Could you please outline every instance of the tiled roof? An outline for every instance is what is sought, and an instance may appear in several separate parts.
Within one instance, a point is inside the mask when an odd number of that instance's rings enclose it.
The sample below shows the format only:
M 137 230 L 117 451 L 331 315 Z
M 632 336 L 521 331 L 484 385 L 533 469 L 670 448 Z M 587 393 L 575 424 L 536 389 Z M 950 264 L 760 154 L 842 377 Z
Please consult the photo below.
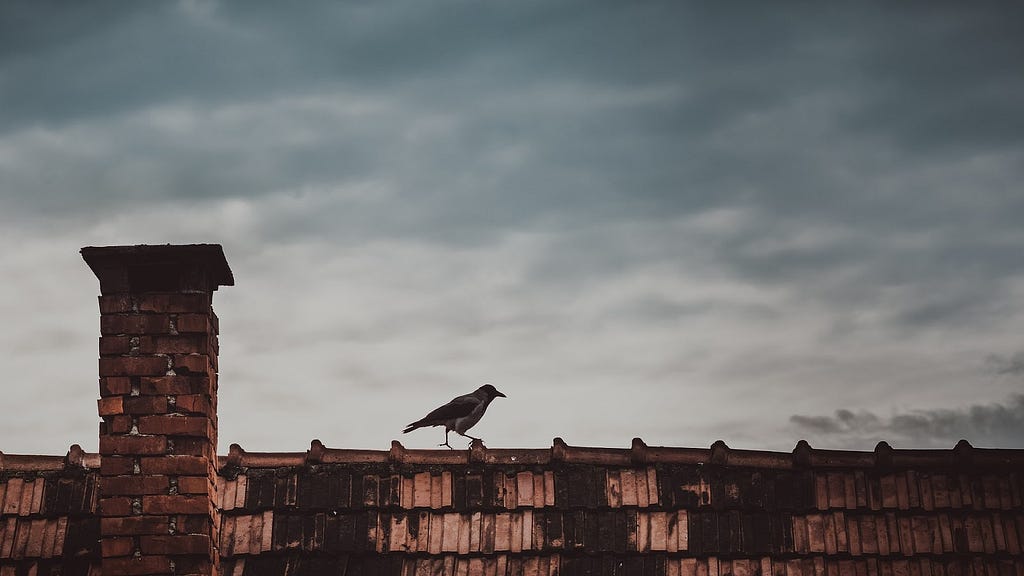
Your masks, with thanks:
M 708 449 L 654 448 L 637 441 L 627 450 L 569 447 L 557 439 L 552 448 L 541 450 L 489 450 L 478 444 L 468 451 L 406 450 L 396 442 L 390 451 L 332 450 L 315 441 L 304 453 L 247 453 L 236 446 L 222 459 L 220 496 L 222 500 L 221 551 L 224 574 L 319 573 L 472 574 L 682 574 L 688 576 L 939 576 L 1024 574 L 1020 553 L 1024 530 L 1021 478 L 1024 450 L 977 450 L 962 442 L 955 450 L 896 451 L 883 444 L 874 452 L 820 451 L 801 443 L 793 453 L 731 450 L 721 442 Z
M 98 454 L 84 454 L 77 445 L 72 447 L 67 456 L 36 456 L 0 454 L 0 575 L 39 574 L 85 575 L 99 573 L 99 519 L 96 515 L 99 458 Z
M 629 449 L 571 447 L 556 439 L 552 448 L 539 450 L 487 449 L 477 443 L 469 451 L 407 450 L 396 442 L 389 451 L 333 450 L 314 440 L 309 451 L 293 453 L 249 453 L 234 445 L 221 462 L 219 475 L 221 572 L 225 574 L 662 574 L 700 576 L 1023 576 L 1021 544 L 1024 539 L 1024 450 L 978 450 L 963 442 L 952 450 L 894 450 L 883 444 L 873 452 L 823 451 L 802 443 L 791 453 L 732 450 L 720 442 L 707 449 L 649 447 L 637 439 Z M 76 446 L 65 457 L 0 455 L 0 574 L 98 574 L 100 557 L 97 512 L 99 455 L 82 453 Z

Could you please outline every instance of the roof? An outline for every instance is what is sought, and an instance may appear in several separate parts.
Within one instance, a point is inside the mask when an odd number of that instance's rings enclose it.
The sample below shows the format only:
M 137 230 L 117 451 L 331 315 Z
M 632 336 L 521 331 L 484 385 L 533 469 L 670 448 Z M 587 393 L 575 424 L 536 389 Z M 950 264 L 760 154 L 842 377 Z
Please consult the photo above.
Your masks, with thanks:
M 1024 574 L 1020 543 L 1024 540 L 1024 451 L 975 449 L 963 441 L 953 450 L 894 450 L 883 444 L 871 452 L 817 450 L 802 442 L 792 453 L 734 450 L 719 442 L 707 449 L 651 447 L 636 439 L 629 449 L 572 447 L 556 439 L 551 448 L 536 450 L 487 449 L 480 443 L 465 451 L 408 450 L 395 441 L 389 451 L 335 450 L 313 440 L 309 451 L 290 453 L 252 453 L 235 446 L 219 462 L 221 571 L 225 574 L 341 573 L 462 574 L 683 574 L 687 576 L 1007 576 Z M 0 455 L 0 573 L 83 574 L 98 568 L 97 456 L 74 448 L 64 457 Z

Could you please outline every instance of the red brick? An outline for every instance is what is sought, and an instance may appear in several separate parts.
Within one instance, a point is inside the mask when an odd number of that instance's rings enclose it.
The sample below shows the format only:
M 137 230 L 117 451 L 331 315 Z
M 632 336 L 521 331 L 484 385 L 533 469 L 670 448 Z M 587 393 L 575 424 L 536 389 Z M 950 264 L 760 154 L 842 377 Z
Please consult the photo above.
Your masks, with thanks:
M 203 576 L 220 573 L 211 564 L 209 556 L 191 555 L 188 556 L 180 556 L 176 558 L 176 573 L 183 576 Z
M 162 353 L 167 354 L 207 354 L 209 349 L 206 335 L 200 334 L 187 334 L 176 336 L 141 336 L 139 342 L 139 352 L 146 354 Z
M 102 477 L 128 475 L 133 473 L 134 465 L 134 458 L 130 456 L 103 455 L 100 461 L 100 473 Z
M 130 294 L 117 294 L 103 295 L 99 297 L 99 307 L 101 314 L 111 314 L 131 312 L 133 307 L 132 299 Z
M 172 365 L 177 374 L 187 371 L 186 373 L 205 375 L 209 373 L 212 369 L 211 360 L 209 356 L 202 354 L 188 354 L 184 355 L 174 355 Z
M 147 293 L 136 295 L 136 301 L 139 312 L 184 313 L 188 312 L 204 314 L 210 310 L 210 295 L 206 293 Z
M 209 516 L 205 515 L 190 515 L 186 516 L 177 516 L 177 524 L 179 530 L 189 534 L 210 534 L 211 530 L 211 521 Z
M 99 514 L 103 517 L 112 517 L 129 516 L 132 514 L 131 503 L 131 498 L 125 497 L 113 497 L 111 498 L 101 498 L 99 501 Z
M 117 537 L 105 538 L 101 540 L 101 550 L 103 558 L 113 557 L 130 556 L 134 550 L 134 538 L 128 536 L 124 537 Z
M 145 377 L 141 378 L 140 394 L 145 395 L 175 395 L 198 394 L 211 394 L 211 381 L 209 377 L 203 376 L 162 376 L 160 377 Z
M 211 548 L 210 536 L 197 534 L 179 534 L 167 535 L 153 535 L 140 537 L 140 547 L 143 554 L 166 554 L 170 555 L 191 554 L 207 554 Z
M 106 417 L 107 429 L 107 434 L 126 434 L 130 432 L 132 424 L 132 419 L 130 416 L 120 415 Z
M 210 459 L 214 458 L 211 439 L 200 437 L 178 437 L 174 439 L 174 447 L 173 454 L 185 456 L 201 456 Z
M 210 425 L 209 420 L 205 417 L 179 416 L 143 416 L 138 419 L 139 432 L 143 434 L 160 434 L 209 437 L 211 432 L 209 429 Z
M 168 410 L 168 403 L 166 397 L 158 396 L 139 396 L 135 397 L 129 397 L 125 402 L 124 412 L 130 414 L 165 414 Z
M 211 504 L 209 498 L 205 496 L 183 495 L 173 495 L 144 496 L 142 502 L 143 514 L 205 514 L 210 512 Z
M 170 332 L 170 316 L 163 314 L 110 314 L 101 316 L 100 320 L 101 328 L 101 335 L 130 335 L 153 334 L 166 334 Z
M 113 376 L 153 376 L 166 374 L 168 366 L 166 358 L 158 356 L 118 356 L 116 357 L 100 357 L 99 362 L 99 374 L 104 377 Z
M 182 413 L 197 413 L 207 415 L 211 414 L 210 397 L 202 394 L 194 394 L 190 395 L 178 395 L 176 398 L 176 411 Z
M 100 463 L 100 474 L 103 476 L 112 476 L 132 474 L 133 470 L 133 459 L 129 457 L 109 456 L 103 456 Z
M 99 340 L 99 355 L 115 355 L 128 354 L 131 349 L 131 342 L 129 336 L 101 336 Z
M 98 405 L 98 412 L 100 417 L 108 416 L 119 415 L 124 413 L 123 397 L 119 396 L 113 396 L 111 397 L 102 398 L 97 401 Z
M 172 574 L 171 560 L 164 556 L 143 556 L 139 557 L 109 558 L 102 560 L 102 574 L 115 574 L 125 576 L 168 574 Z
M 211 320 L 209 316 L 205 314 L 178 314 L 176 321 L 176 328 L 179 333 L 207 333 L 212 331 Z
M 212 493 L 213 489 L 210 484 L 209 476 L 180 476 L 177 483 L 179 493 L 186 494 L 208 494 Z
M 104 456 L 111 455 L 121 455 L 132 454 L 147 455 L 162 454 L 166 452 L 167 446 L 166 438 L 161 436 L 100 436 L 100 454 Z
M 128 476 L 113 476 L 101 478 L 100 491 L 101 496 L 136 495 L 166 494 L 169 487 L 169 479 L 165 476 L 130 475 Z
M 131 378 L 127 377 L 105 377 L 100 379 L 100 388 L 101 396 L 127 395 L 131 393 Z
M 103 537 L 111 536 L 128 535 L 167 534 L 169 527 L 169 518 L 165 516 L 128 516 L 130 517 L 100 518 L 100 532 Z
M 141 458 L 140 466 L 143 474 L 190 475 L 204 475 L 208 473 L 209 463 L 207 459 L 197 456 L 168 455 L 163 457 L 149 457 Z

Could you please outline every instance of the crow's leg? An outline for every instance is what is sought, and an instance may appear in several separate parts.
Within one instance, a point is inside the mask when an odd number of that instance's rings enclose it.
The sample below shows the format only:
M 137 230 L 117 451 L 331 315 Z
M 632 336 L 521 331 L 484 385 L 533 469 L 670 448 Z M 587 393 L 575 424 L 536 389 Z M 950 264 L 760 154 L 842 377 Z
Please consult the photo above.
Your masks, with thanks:
M 482 439 L 460 432 L 459 433 L 456 429 L 456 432 L 464 437 L 468 438 L 472 441 L 478 440 L 482 442 Z
M 446 438 L 444 443 L 443 444 L 439 444 L 439 446 L 446 446 L 453 450 L 455 449 L 449 444 L 448 435 L 450 431 L 446 427 Z

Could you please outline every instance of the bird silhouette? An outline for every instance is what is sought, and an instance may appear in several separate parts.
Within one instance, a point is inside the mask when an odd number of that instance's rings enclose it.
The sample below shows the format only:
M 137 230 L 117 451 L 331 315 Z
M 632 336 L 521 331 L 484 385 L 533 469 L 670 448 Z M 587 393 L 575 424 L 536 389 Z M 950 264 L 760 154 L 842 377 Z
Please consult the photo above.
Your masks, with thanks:
M 507 397 L 490 384 L 485 384 L 472 393 L 456 397 L 446 404 L 437 408 L 418 421 L 411 423 L 402 431 L 407 433 L 419 428 L 444 425 L 446 431 L 445 442 L 439 445 L 455 449 L 449 444 L 448 435 L 452 431 L 472 440 L 481 440 L 465 433 L 480 420 L 489 405 L 495 397 Z

